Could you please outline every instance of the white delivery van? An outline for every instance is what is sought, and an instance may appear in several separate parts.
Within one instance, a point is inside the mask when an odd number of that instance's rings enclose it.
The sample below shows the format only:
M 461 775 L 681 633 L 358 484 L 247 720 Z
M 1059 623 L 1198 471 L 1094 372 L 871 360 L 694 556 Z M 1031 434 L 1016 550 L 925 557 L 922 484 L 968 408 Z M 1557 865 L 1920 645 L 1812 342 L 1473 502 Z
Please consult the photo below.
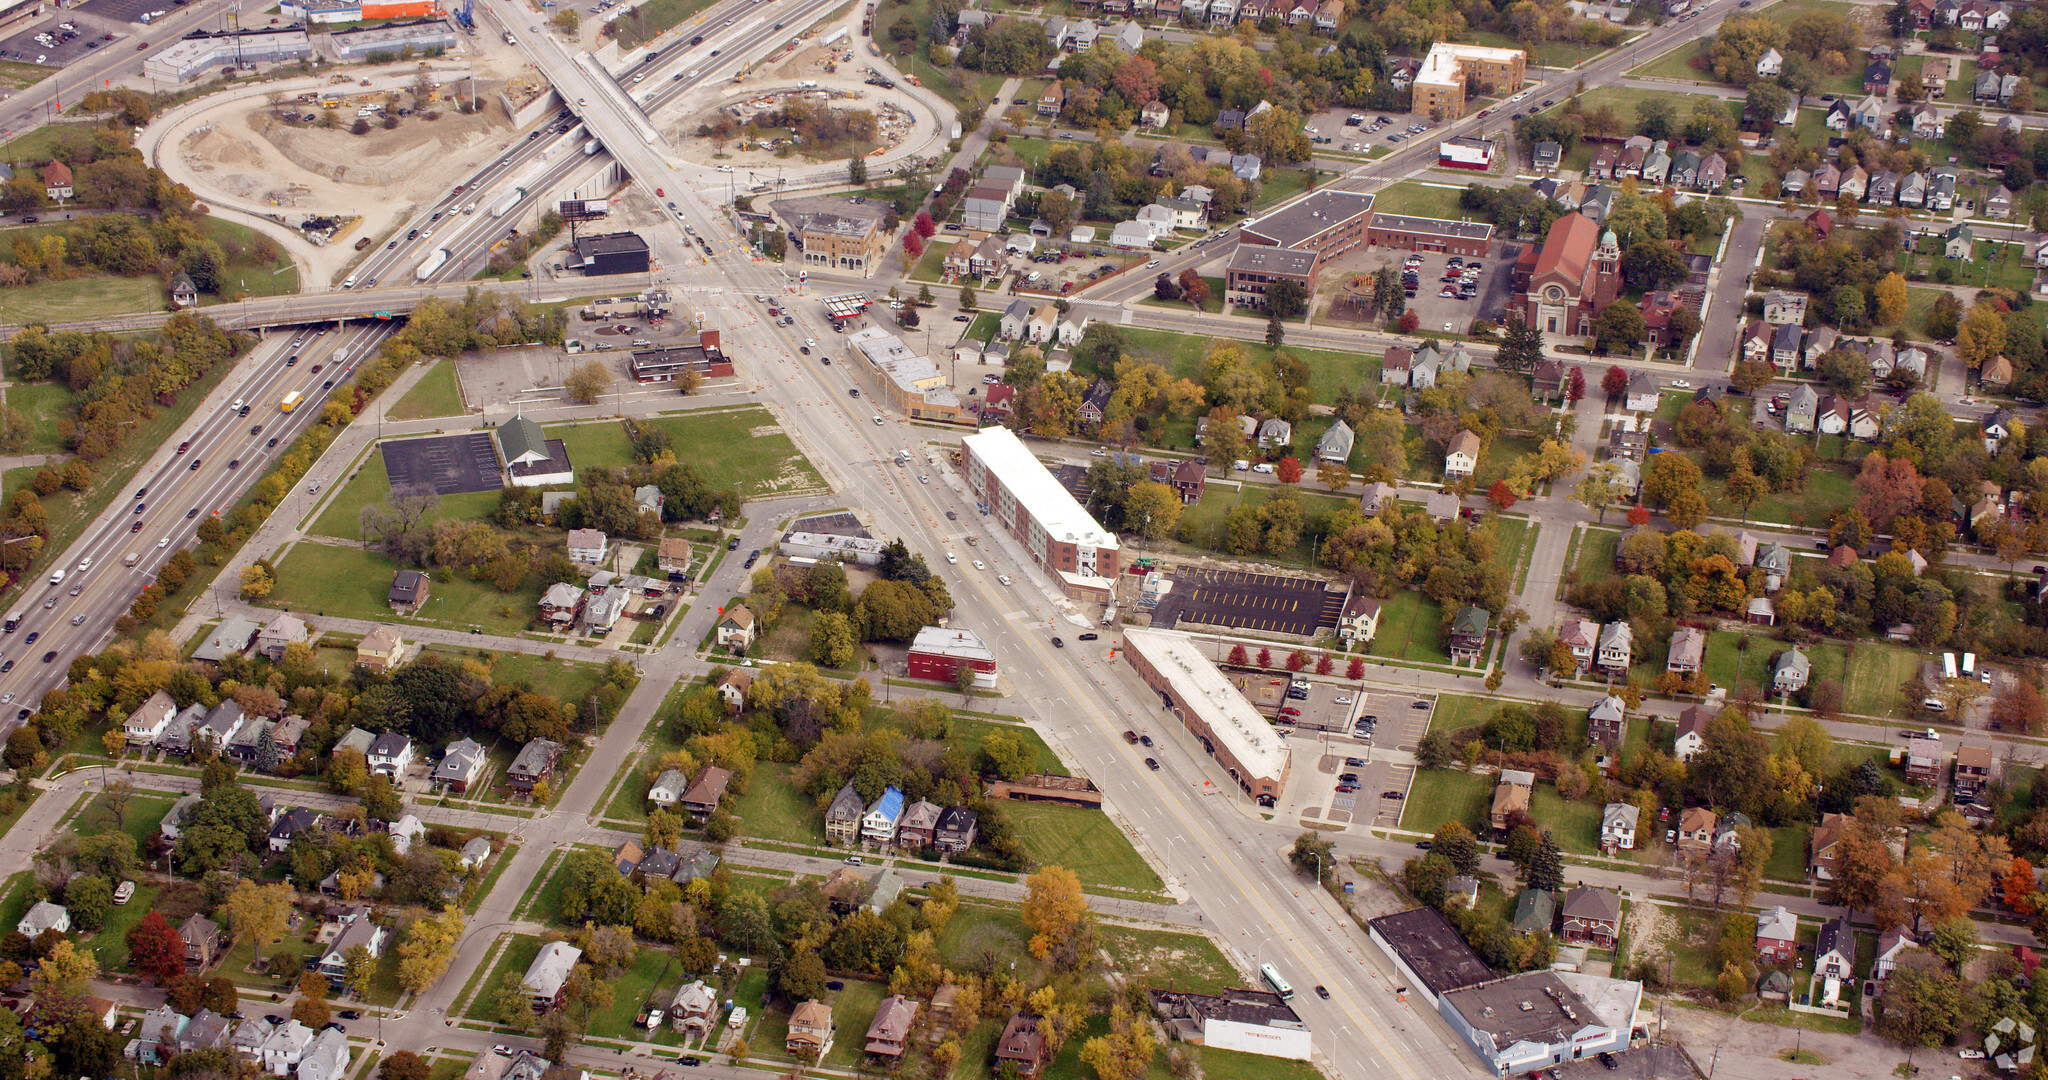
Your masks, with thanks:
M 61 568 L 54 570 L 48 580 L 50 585 L 54 586 L 62 583 L 66 575 L 66 571 Z

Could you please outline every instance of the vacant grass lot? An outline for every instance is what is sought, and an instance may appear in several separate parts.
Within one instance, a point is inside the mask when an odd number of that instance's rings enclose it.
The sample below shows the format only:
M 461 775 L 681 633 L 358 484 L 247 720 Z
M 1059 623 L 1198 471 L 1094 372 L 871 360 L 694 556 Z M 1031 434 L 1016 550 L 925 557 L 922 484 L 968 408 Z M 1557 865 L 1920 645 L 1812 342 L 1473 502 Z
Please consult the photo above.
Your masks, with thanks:
M 436 360 L 427 374 L 390 409 L 389 415 L 392 420 L 404 420 L 461 415 L 465 409 L 454 364 L 446 360 Z
M 1417 591 L 1401 589 L 1384 602 L 1377 634 L 1371 644 L 1370 654 L 1426 663 L 1444 663 L 1449 658 L 1442 645 L 1440 633 L 1442 614 L 1440 606 L 1433 600 Z
M 312 534 L 351 540 L 361 540 L 360 513 L 363 508 L 383 504 L 390 492 L 390 482 L 381 453 L 373 451 L 357 473 L 331 501 L 312 526 Z M 497 506 L 500 496 L 496 491 L 439 496 L 439 505 L 428 515 L 428 519 L 482 520 Z
M 1494 777 L 1453 770 L 1417 770 L 1410 786 L 1401 821 L 1401 828 L 1422 833 L 1434 833 L 1444 821 L 1458 821 L 1479 830 L 1484 824 L 1494 784 Z
M 84 838 L 114 831 L 124 832 L 135 840 L 138 853 L 145 848 L 149 837 L 157 833 L 162 819 L 176 802 L 175 798 L 133 795 L 122 802 L 103 792 L 94 797 L 73 823 L 73 831 Z M 121 804 L 118 814 L 116 810 L 117 801 Z
M 1107 887 L 1145 892 L 1158 892 L 1164 885 L 1108 815 L 1100 811 L 1043 803 L 1013 802 L 1005 807 L 1034 865 L 1060 864 L 1075 872 L 1084 886 Z
M 1492 700 L 1455 694 L 1443 694 L 1438 696 L 1434 710 L 1430 714 L 1429 730 L 1444 730 L 1454 732 L 1483 724 L 1497 711 L 1498 705 Z
M 75 419 L 78 395 L 62 384 L 52 383 L 25 383 L 6 389 L 5 404 L 19 411 L 33 424 L 33 432 L 24 452 L 29 453 L 57 453 L 65 450 L 59 431 L 59 421 Z
M 1116 970 L 1144 985 L 1166 986 L 1198 993 L 1218 993 L 1228 987 L 1238 985 L 1239 977 L 1235 969 L 1208 938 L 1200 935 L 1160 930 L 1148 930 L 1106 925 L 1097 932 L 1102 947 L 1111 955 Z
M 1455 220 L 1459 213 L 1460 188 L 1411 182 L 1402 182 L 1390 185 L 1375 195 L 1373 206 L 1374 211 L 1395 215 Z
M 537 936 L 511 934 L 490 973 L 478 986 L 476 992 L 467 1003 L 465 1015 L 471 1019 L 494 1023 L 502 1022 L 496 1003 L 497 992 L 501 986 L 518 982 L 536 957 L 543 941 Z
M 358 619 L 387 620 L 391 615 L 385 600 L 393 574 L 400 568 L 394 561 L 378 553 L 321 543 L 297 544 L 279 567 L 278 585 L 268 600 L 271 606 Z M 478 626 L 488 633 L 514 635 L 526 629 L 537 611 L 538 590 L 504 593 L 489 586 L 453 576 L 434 579 L 428 600 L 415 619 L 463 627 Z
M 1222 527 L 1229 512 L 1239 501 L 1248 506 L 1261 506 L 1269 499 L 1276 488 L 1270 485 L 1244 485 L 1241 490 L 1219 484 L 1205 485 L 1203 499 L 1184 510 L 1180 527 L 1182 534 L 1191 537 L 1193 546 L 1211 551 L 1221 551 Z M 1299 501 L 1305 515 L 1327 514 L 1356 504 L 1355 500 L 1300 491 Z M 1310 562 L 1315 535 L 1304 533 L 1291 551 L 1267 556 L 1275 561 L 1307 566 Z
M 651 418 L 642 422 L 667 434 L 677 460 L 691 464 L 714 487 L 736 487 L 744 497 L 753 498 L 823 490 L 823 480 L 765 409 L 752 407 Z M 632 447 L 622 424 L 613 422 L 547 427 L 547 437 L 561 439 L 578 469 L 599 466 L 621 469 L 632 462 Z
M 72 322 L 105 315 L 148 311 L 162 308 L 165 297 L 155 278 L 99 276 L 85 277 L 39 282 L 6 290 L 0 297 L 4 301 L 7 319 L 19 322 Z
M 734 812 L 739 819 L 739 830 L 745 835 L 762 839 L 805 845 L 823 845 L 826 840 L 822 824 L 822 815 L 811 799 L 792 786 L 789 765 L 762 761 L 756 765 L 745 796 L 738 798 Z M 626 785 L 640 785 L 644 792 L 644 781 L 628 778 Z
M 1576 567 L 1581 581 L 1597 581 L 1615 574 L 1615 558 L 1621 535 L 1619 531 L 1594 528 L 1588 528 L 1581 531 L 1576 563 Z
M 1887 716 L 1900 702 L 1900 685 L 1917 675 L 1922 655 L 1908 647 L 1882 642 L 1855 642 L 1849 648 L 1844 694 L 1844 708 L 1850 713 L 1867 716 Z
M 1760 522 L 1781 523 L 1812 528 L 1824 528 L 1835 514 L 1855 503 L 1855 494 L 1851 482 L 1857 467 L 1847 463 L 1821 463 L 1810 472 L 1802 488 L 1773 494 L 1749 507 L 1746 519 Z M 1719 482 L 1708 482 L 1707 496 L 1716 514 L 1731 517 L 1743 516 L 1741 507 L 1726 498 Z
M 1281 346 L 1283 350 L 1296 355 L 1309 365 L 1311 375 L 1310 386 L 1318 403 L 1333 403 L 1338 389 L 1355 390 L 1360 384 L 1378 379 L 1380 357 L 1357 353 Z M 1216 339 L 1164 331 L 1124 327 L 1123 334 L 1131 355 L 1164 363 L 1175 377 L 1198 378 L 1204 353 Z M 1233 342 L 1242 348 L 1249 359 L 1258 364 L 1269 361 L 1274 351 L 1261 341 Z M 1099 373 L 1092 369 L 1078 363 L 1074 371 L 1089 377 Z M 1191 429 L 1179 448 L 1193 448 Z
M 712 0 L 648 0 L 617 19 L 621 51 L 635 47 L 658 36 L 711 6 Z

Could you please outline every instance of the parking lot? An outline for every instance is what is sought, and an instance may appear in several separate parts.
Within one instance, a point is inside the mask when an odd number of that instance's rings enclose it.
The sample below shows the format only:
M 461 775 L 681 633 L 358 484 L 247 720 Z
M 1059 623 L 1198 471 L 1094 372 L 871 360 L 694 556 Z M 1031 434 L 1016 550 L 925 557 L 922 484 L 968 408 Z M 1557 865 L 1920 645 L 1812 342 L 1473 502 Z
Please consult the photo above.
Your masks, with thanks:
M 1233 571 L 1183 569 L 1173 572 L 1173 588 L 1157 606 L 1152 625 L 1169 630 L 1182 622 L 1311 637 L 1321 628 L 1334 627 L 1344 594 L 1331 592 L 1319 581 Z
M 1393 111 L 1362 111 L 1346 108 L 1338 108 L 1309 116 L 1304 128 L 1316 150 L 1364 153 L 1374 148 L 1397 148 L 1412 138 L 1425 133 L 1430 125 L 1426 118 Z M 1357 124 L 1348 123 L 1354 116 L 1360 120 Z
M 1414 295 L 1408 299 L 1407 308 L 1419 315 L 1421 328 L 1431 331 L 1462 332 L 1476 319 L 1484 318 L 1497 321 L 1503 316 L 1508 298 L 1508 273 L 1506 264 L 1490 254 L 1488 258 L 1469 260 L 1439 252 L 1400 252 L 1405 274 L 1412 270 L 1413 278 L 1404 278 L 1404 285 L 1412 280 L 1416 287 Z M 1472 265 L 1481 267 L 1475 275 L 1469 271 Z M 1471 284 L 1468 297 L 1465 283 L 1468 279 Z M 1454 275 L 1454 281 L 1446 282 L 1443 278 Z M 1452 290 L 1452 296 L 1442 295 L 1446 289 Z
M 19 62 L 36 63 L 55 68 L 70 64 L 102 48 L 115 47 L 111 41 L 116 35 L 94 32 L 91 27 L 73 22 L 68 17 L 54 17 L 0 40 L 0 59 Z M 37 35 L 45 35 L 50 44 L 37 40 Z M 73 26 L 71 30 L 62 29 L 67 23 Z
M 1307 699 L 1292 699 L 1287 704 L 1302 708 L 1302 720 L 1328 715 L 1331 708 L 1346 709 L 1354 720 L 1349 730 L 1326 730 L 1314 725 L 1294 724 L 1292 734 L 1298 762 L 1315 761 L 1314 769 L 1299 769 L 1290 782 L 1290 797 L 1299 803 L 1303 818 L 1320 818 L 1331 823 L 1391 827 L 1398 823 L 1413 774 L 1413 765 L 1390 762 L 1378 749 L 1398 749 L 1412 752 L 1426 733 L 1435 698 L 1394 691 L 1368 689 L 1355 691 L 1336 684 L 1314 684 Z M 1318 687 L 1328 687 L 1330 704 L 1319 710 L 1306 707 L 1318 701 Z M 1355 696 L 1354 703 L 1337 703 L 1336 697 Z
M 104 19 L 126 22 L 138 22 L 144 14 L 161 10 L 168 11 L 184 5 L 174 0 L 87 0 L 87 2 L 78 6 L 79 10 Z M 252 25 L 257 21 L 252 15 L 244 20 L 245 24 Z
M 469 433 L 382 443 L 382 456 L 392 491 L 429 489 L 438 495 L 491 491 L 504 486 L 497 453 L 490 434 Z

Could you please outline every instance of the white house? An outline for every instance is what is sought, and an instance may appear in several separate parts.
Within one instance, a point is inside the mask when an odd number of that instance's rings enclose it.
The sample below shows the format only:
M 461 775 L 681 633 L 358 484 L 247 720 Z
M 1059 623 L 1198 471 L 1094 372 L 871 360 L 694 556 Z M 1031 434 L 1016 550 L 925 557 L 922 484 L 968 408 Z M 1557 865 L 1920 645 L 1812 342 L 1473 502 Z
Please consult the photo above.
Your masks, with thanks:
M 371 774 L 382 774 L 396 781 L 412 763 L 414 758 L 414 745 L 408 737 L 396 732 L 386 732 L 376 737 L 366 754 L 367 766 Z
M 288 1019 L 285 1023 L 276 1027 L 263 1042 L 260 1049 L 262 1067 L 274 1076 L 287 1076 L 302 1063 L 306 1051 L 315 1039 L 316 1032 L 295 1019 Z
M 1602 813 L 1601 841 L 1602 847 L 1631 851 L 1635 845 L 1636 832 L 1640 813 L 1639 808 L 1630 803 L 1607 803 Z
M 1447 480 L 1470 476 L 1475 472 L 1481 449 L 1480 437 L 1470 431 L 1460 431 L 1451 441 L 1447 449 L 1445 461 L 1445 473 Z
M 663 771 L 651 784 L 647 797 L 649 801 L 660 807 L 673 807 L 688 787 L 689 775 L 679 769 L 671 768 Z
M 17 923 L 17 930 L 28 938 L 33 939 L 45 931 L 54 929 L 60 933 L 68 933 L 72 923 L 67 909 L 48 901 L 37 901 Z
M 423 823 L 413 814 L 407 813 L 391 826 L 389 832 L 396 852 L 401 856 L 408 855 L 413 842 L 425 836 L 427 831 Z
M 155 692 L 132 713 L 124 725 L 124 733 L 129 746 L 151 746 L 163 734 L 170 721 L 179 711 L 175 703 L 165 692 L 160 690 Z
M 329 1027 L 319 1032 L 303 1053 L 297 1072 L 298 1080 L 341 1080 L 346 1075 L 350 1061 L 350 1050 L 347 1037 L 342 1030 Z
M 608 539 L 604 531 L 592 529 L 576 529 L 569 532 L 567 539 L 568 557 L 574 562 L 586 564 L 598 564 L 603 562 L 608 546 Z
M 1759 77 L 1772 78 L 1777 76 L 1782 72 L 1783 56 L 1774 48 L 1769 48 L 1758 60 L 1756 66 L 1756 72 Z
M 1703 746 L 1703 731 L 1711 715 L 1703 706 L 1694 706 L 1681 712 L 1678 723 L 1677 734 L 1674 744 L 1674 754 L 1682 761 L 1689 761 Z

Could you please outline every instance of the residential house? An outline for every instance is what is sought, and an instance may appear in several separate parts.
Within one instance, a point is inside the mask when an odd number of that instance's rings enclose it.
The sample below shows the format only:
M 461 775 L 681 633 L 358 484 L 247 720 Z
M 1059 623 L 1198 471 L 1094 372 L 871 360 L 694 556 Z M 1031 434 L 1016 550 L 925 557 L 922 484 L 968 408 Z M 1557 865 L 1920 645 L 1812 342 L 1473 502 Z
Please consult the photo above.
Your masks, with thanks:
M 396 613 L 407 614 L 416 613 L 429 597 L 430 578 L 425 572 L 414 570 L 399 570 L 394 573 L 392 584 L 387 591 L 387 606 Z
M 374 672 L 385 672 L 400 666 L 418 651 L 416 647 L 409 647 L 397 630 L 380 624 L 367 633 L 358 643 L 356 650 L 356 664 Z
M 1925 206 L 1928 185 L 1927 174 L 1916 171 L 1906 174 L 1900 181 L 1897 198 L 1898 204 L 1905 207 L 1921 208 Z
M 414 814 L 406 813 L 390 825 L 389 834 L 398 855 L 403 856 L 409 854 L 412 844 L 416 841 L 425 837 L 427 830 L 424 824 Z
M 1680 813 L 1677 842 L 1681 854 L 1704 855 L 1712 852 L 1718 818 L 1712 811 L 1702 807 L 1691 807 Z
M 678 803 L 695 821 L 702 822 L 717 812 L 732 778 L 731 771 L 717 766 L 707 765 L 700 768 L 680 798 Z
M 1611 950 L 1618 936 L 1621 917 L 1620 897 L 1614 892 L 1580 885 L 1565 892 L 1561 906 L 1560 936 L 1565 943 L 1590 945 Z
M 1852 107 L 1846 98 L 1839 98 L 1829 105 L 1824 118 L 1824 126 L 1833 131 L 1844 132 L 1853 124 Z
M 1838 195 L 1859 201 L 1864 198 L 1868 187 L 1870 173 L 1858 164 L 1844 171 L 1838 187 Z
M 1862 86 L 1866 94 L 1881 96 L 1889 94 L 1893 73 L 1893 67 L 1888 61 L 1874 60 L 1867 64 L 1863 76 Z
M 736 713 L 744 708 L 746 697 L 753 681 L 753 675 L 745 669 L 735 668 L 727 671 L 717 684 L 718 692 L 729 713 Z
M 1448 446 L 1445 459 L 1445 473 L 1447 480 L 1469 477 L 1475 473 L 1481 451 L 1481 441 L 1476 434 L 1468 430 L 1463 430 L 1453 437 Z
M 522 978 L 521 986 L 531 998 L 534 1010 L 540 1013 L 545 1013 L 560 1005 L 571 973 L 582 954 L 581 950 L 564 942 L 557 941 L 544 944 Z
M 884 999 L 880 1004 L 866 1033 L 865 1050 L 869 1055 L 900 1060 L 906 1051 L 910 1031 L 919 1007 L 917 1003 L 897 994 Z
M 1523 888 L 1518 892 L 1510 924 L 1512 932 L 1525 936 L 1551 932 L 1555 926 L 1556 896 L 1552 891 L 1532 888 Z
M 1782 72 L 1783 56 L 1774 48 L 1769 48 L 1758 60 L 1756 64 L 1756 74 L 1763 78 L 1775 78 Z
M 1917 939 L 1908 927 L 1902 925 L 1891 928 L 1879 936 L 1870 971 L 1870 978 L 1882 982 L 1896 969 L 1900 960 L 1906 952 L 1918 947 Z
M 281 661 L 288 646 L 293 643 L 305 643 L 309 638 L 307 625 L 303 620 L 288 612 L 281 612 L 270 620 L 257 634 L 256 647 L 258 653 L 274 662 Z
M 549 586 L 539 601 L 540 615 L 559 630 L 578 623 L 589 595 L 583 588 L 566 583 L 558 582 Z
M 1261 450 L 1278 450 L 1290 448 L 1292 440 L 1292 428 L 1290 423 L 1274 416 L 1261 423 L 1258 431 L 1257 444 Z
M 1701 161 L 1696 180 L 1696 186 L 1701 190 L 1717 193 L 1725 188 L 1729 180 L 1728 163 L 1720 152 L 1711 152 Z
M 738 653 L 744 653 L 754 643 L 756 631 L 756 621 L 752 612 L 743 604 L 736 604 L 727 610 L 716 625 L 716 644 Z
M 396 781 L 410 766 L 414 758 L 414 745 L 407 736 L 394 732 L 387 732 L 375 738 L 365 756 L 370 774 L 382 774 Z
M 940 807 L 928 801 L 920 799 L 905 809 L 898 823 L 895 845 L 905 850 L 916 851 L 932 846 L 939 818 L 942 812 Z
M 1818 419 L 1820 397 L 1811 384 L 1799 383 L 1788 396 L 1785 415 L 1785 429 L 1793 434 L 1814 432 Z
M 719 1006 L 717 991 L 700 980 L 694 980 L 680 988 L 671 1002 L 671 1024 L 674 1030 L 685 1033 L 687 1037 L 701 1038 L 709 1033 Z
M 1856 977 L 1856 947 L 1852 928 L 1846 917 L 1838 917 L 1825 923 L 1821 928 L 1814 944 L 1814 974 L 1819 977 L 1848 980 Z
M 852 844 L 859 837 L 861 822 L 866 810 L 865 802 L 849 781 L 834 798 L 825 813 L 825 826 L 828 842 L 838 844 Z
M 1594 660 L 1596 639 L 1599 633 L 1599 625 L 1586 620 L 1575 618 L 1568 618 L 1561 623 L 1558 632 L 1558 640 L 1570 650 L 1575 664 L 1575 671 L 1570 673 L 1559 672 L 1558 674 L 1574 674 L 1590 669 Z
M 309 808 L 295 807 L 284 811 L 271 825 L 268 835 L 268 848 L 272 854 L 282 854 L 287 850 L 294 839 L 302 833 L 309 833 L 325 818 L 320 812 Z
M 1625 738 L 1626 708 L 1621 698 L 1610 694 L 1597 701 L 1588 711 L 1588 740 L 1607 746 L 1619 747 Z
M 1929 100 L 1939 100 L 1945 97 L 1947 82 L 1949 78 L 1950 66 L 1947 57 L 1929 56 L 1925 61 L 1921 70 L 1920 78 L 1923 98 Z
M 1704 632 L 1695 627 L 1681 626 L 1673 633 L 1667 654 L 1667 671 L 1682 674 L 1690 674 L 1699 670 L 1703 662 L 1706 637 Z
M 2001 183 L 1985 200 L 1984 213 L 1988 218 L 2002 220 L 2011 217 L 2014 198 L 2014 193 Z
M 1899 181 L 1898 174 L 1890 170 L 1879 170 L 1871 174 L 1867 193 L 1866 202 L 1876 206 L 1889 206 L 1895 204 Z
M 1051 1058 L 1049 1043 L 1039 1029 L 1041 1017 L 1021 1012 L 1012 1014 L 996 1044 L 995 1058 L 999 1072 L 1007 1065 L 1019 1077 L 1036 1077 Z
M 1632 629 L 1626 621 L 1617 620 L 1604 625 L 1598 640 L 1595 666 L 1613 676 L 1625 676 L 1631 661 L 1632 645 Z
M 940 814 L 933 834 L 932 845 L 939 852 L 945 854 L 957 854 L 973 846 L 978 830 L 978 816 L 975 811 L 958 806 L 948 808 Z
M 831 1007 L 813 998 L 800 1004 L 791 1012 L 785 1039 L 785 1051 L 793 1057 L 814 1062 L 822 1061 L 832 1044 L 835 1032 Z
M 571 529 L 566 538 L 567 553 L 572 562 L 591 565 L 601 564 L 604 560 L 609 547 L 608 537 L 601 529 Z
M 677 768 L 663 770 L 650 785 L 647 797 L 648 801 L 661 808 L 672 807 L 681 797 L 688 786 L 689 775 Z
M 1904 754 L 1904 770 L 1909 779 L 1932 785 L 1938 781 L 1947 760 L 1939 740 L 1916 737 L 1907 738 Z
M 1795 693 L 1805 688 L 1811 676 L 1811 662 L 1805 653 L 1794 647 L 1782 653 L 1772 667 L 1772 691 L 1781 695 Z
M 65 163 L 53 160 L 42 168 L 42 180 L 46 195 L 52 201 L 60 202 L 73 197 L 73 187 L 74 179 L 72 171 Z
M 1824 162 L 1812 172 L 1811 183 L 1817 195 L 1824 201 L 1832 201 L 1837 197 L 1841 170 L 1832 163 Z
M 1040 116 L 1053 117 L 1058 116 L 1063 107 L 1066 95 L 1061 80 L 1054 80 L 1041 95 L 1037 103 L 1037 111 Z
M 1713 715 L 1704 705 L 1695 705 L 1684 710 L 1679 714 L 1674 745 L 1674 754 L 1682 761 L 1689 761 L 1703 746 L 1703 736 L 1704 728 Z
M 132 747 L 151 747 L 159 740 L 178 711 L 174 700 L 162 690 L 157 690 L 125 720 L 123 731 L 128 745 Z
M 1717 821 L 1713 838 L 1713 848 L 1716 854 L 1732 854 L 1740 850 L 1741 843 L 1739 830 L 1753 827 L 1749 818 L 1740 812 L 1734 812 L 1721 817 Z
M 69 932 L 71 924 L 68 909 L 43 899 L 34 903 L 18 922 L 16 929 L 27 938 L 34 939 L 45 931 L 54 930 L 60 934 Z
M 1491 616 L 1486 610 L 1475 607 L 1466 607 L 1459 612 L 1452 622 L 1447 642 L 1449 655 L 1454 663 L 1463 662 L 1476 663 L 1486 642 Z
M 1638 371 L 1630 378 L 1626 391 L 1624 404 L 1627 410 L 1642 412 L 1654 412 L 1660 403 L 1660 393 L 1655 376 L 1646 371 Z
M 1495 834 L 1505 834 L 1515 819 L 1528 816 L 1535 778 L 1531 771 L 1504 769 L 1499 772 L 1489 811 L 1489 823 Z
M 1781 904 L 1757 914 L 1754 940 L 1757 962 L 1761 965 L 1777 965 L 1790 963 L 1797 953 L 1798 919 Z
M 896 830 L 904 808 L 904 796 L 901 790 L 890 786 L 868 807 L 861 818 L 860 837 L 863 843 L 884 847 L 894 844 Z
M 226 1046 L 232 1031 L 233 1021 L 209 1009 L 203 1008 L 194 1014 L 178 1038 L 178 1047 L 181 1052 L 189 1053 L 194 1051 L 220 1049 Z
M 478 869 L 488 860 L 492 852 L 492 846 L 489 838 L 480 836 L 472 839 L 464 845 L 459 854 L 458 861 L 463 871 L 468 872 Z
M 441 760 L 435 764 L 430 774 L 430 783 L 451 792 L 463 794 L 480 775 L 487 758 L 484 748 L 472 739 L 466 737 L 446 746 Z
M 1633 803 L 1607 803 L 1603 809 L 1601 828 L 1601 846 L 1604 851 L 1623 850 L 1634 850 L 1640 811 Z
M 1991 775 L 1993 760 L 1992 750 L 1988 746 L 1965 744 L 1958 746 L 1955 757 L 1954 780 L 1955 795 L 1958 800 L 1974 799 L 1975 795 L 1988 785 Z
M 330 1027 L 320 1030 L 303 1052 L 296 1073 L 298 1080 L 342 1080 L 347 1074 L 352 1052 L 346 1035 L 340 1028 Z
M 287 1019 L 272 1029 L 259 1048 L 259 1055 L 263 1068 L 275 1076 L 284 1077 L 296 1070 L 314 1039 L 316 1031 L 294 1019 Z
M 1380 600 L 1355 591 L 1347 597 L 1338 617 L 1336 629 L 1340 638 L 1348 648 L 1370 643 L 1376 636 L 1378 624 L 1383 605 Z
M 1355 436 L 1348 424 L 1340 419 L 1335 421 L 1319 440 L 1315 451 L 1317 460 L 1342 464 L 1348 461 L 1353 448 Z
M 1956 224 L 1943 233 L 1942 240 L 1944 256 L 1950 259 L 1969 259 L 1973 253 L 1974 232 L 1968 225 Z
M 214 921 L 196 913 L 187 917 L 178 927 L 178 935 L 182 946 L 186 972 L 193 975 L 211 967 L 219 955 L 221 946 L 220 928 Z
M 1774 592 L 1781 588 L 1789 578 L 1791 563 L 1791 552 L 1781 543 L 1759 545 L 1754 564 L 1765 572 L 1765 588 L 1767 592 Z
M 561 744 L 545 739 L 532 739 L 524 745 L 507 770 L 506 784 L 517 794 L 531 795 L 535 787 L 553 776 L 559 763 L 563 748 Z

